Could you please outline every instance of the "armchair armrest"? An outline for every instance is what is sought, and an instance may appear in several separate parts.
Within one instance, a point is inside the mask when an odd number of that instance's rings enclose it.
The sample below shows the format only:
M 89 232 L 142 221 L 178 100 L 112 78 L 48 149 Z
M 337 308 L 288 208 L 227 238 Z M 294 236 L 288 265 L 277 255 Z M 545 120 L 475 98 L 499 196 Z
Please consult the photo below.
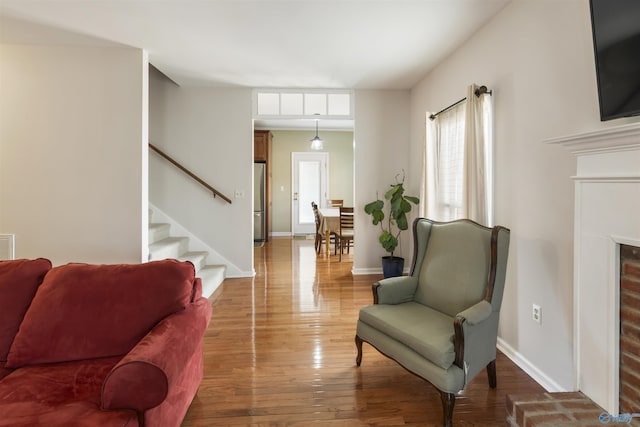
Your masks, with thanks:
M 374 304 L 397 304 L 412 301 L 418 284 L 418 280 L 417 277 L 411 276 L 398 276 L 400 277 L 395 277 L 384 279 L 374 284 L 372 288 L 374 300 Z
M 108 374 L 102 387 L 101 405 L 103 409 L 133 409 L 139 412 L 143 412 L 162 403 L 175 383 L 179 380 L 188 361 L 195 351 L 199 351 L 205 331 L 210 320 L 212 309 L 209 300 L 200 298 L 183 310 L 167 317 L 157 324 Z
M 496 349 L 497 331 L 499 312 L 494 312 L 489 301 L 483 300 L 457 314 L 454 321 L 455 338 L 454 343 L 456 356 L 454 363 L 465 371 L 466 377 L 473 378 L 478 371 L 486 367 L 488 363 L 495 359 Z
M 484 300 L 476 304 L 459 313 L 458 313 L 456 317 L 464 318 L 468 325 L 475 325 L 487 319 L 490 315 L 492 311 L 492 307 L 490 303 Z

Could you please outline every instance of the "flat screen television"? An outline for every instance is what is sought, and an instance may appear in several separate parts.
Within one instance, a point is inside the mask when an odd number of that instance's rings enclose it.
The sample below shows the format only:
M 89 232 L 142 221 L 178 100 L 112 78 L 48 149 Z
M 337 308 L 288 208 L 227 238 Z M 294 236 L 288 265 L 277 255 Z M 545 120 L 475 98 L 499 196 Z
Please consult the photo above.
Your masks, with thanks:
M 590 0 L 593 41 L 594 47 L 601 122 L 617 118 L 640 115 L 640 0 Z

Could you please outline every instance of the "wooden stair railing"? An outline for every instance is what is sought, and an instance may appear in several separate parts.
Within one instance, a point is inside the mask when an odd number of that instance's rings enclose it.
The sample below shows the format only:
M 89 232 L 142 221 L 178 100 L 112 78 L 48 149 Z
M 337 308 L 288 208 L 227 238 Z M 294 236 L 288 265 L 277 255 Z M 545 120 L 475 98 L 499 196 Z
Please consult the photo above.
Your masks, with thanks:
M 214 198 L 219 197 L 231 205 L 232 200 L 217 190 L 193 173 L 179 163 L 154 145 L 149 143 L 149 147 L 158 154 L 200 184 L 213 193 Z

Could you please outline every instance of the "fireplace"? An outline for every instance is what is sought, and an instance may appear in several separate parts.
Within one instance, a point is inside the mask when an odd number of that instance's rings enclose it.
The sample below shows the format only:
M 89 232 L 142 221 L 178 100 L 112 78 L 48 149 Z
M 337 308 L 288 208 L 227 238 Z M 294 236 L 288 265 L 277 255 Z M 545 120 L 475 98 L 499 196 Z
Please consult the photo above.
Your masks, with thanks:
M 620 245 L 620 318 L 619 401 L 619 413 L 640 413 L 640 407 L 640 248 L 628 245 Z
M 574 256 L 574 366 L 575 389 L 581 391 L 612 415 L 628 410 L 620 402 L 620 389 L 634 391 L 638 389 L 627 387 L 626 379 L 621 381 L 619 373 L 620 365 L 625 366 L 637 361 L 625 357 L 620 351 L 620 306 L 628 296 L 621 292 L 621 255 L 627 252 L 626 247 L 640 247 L 640 123 L 604 129 L 600 131 L 553 139 L 545 142 L 565 146 L 577 155 L 577 174 L 573 178 L 575 185 Z

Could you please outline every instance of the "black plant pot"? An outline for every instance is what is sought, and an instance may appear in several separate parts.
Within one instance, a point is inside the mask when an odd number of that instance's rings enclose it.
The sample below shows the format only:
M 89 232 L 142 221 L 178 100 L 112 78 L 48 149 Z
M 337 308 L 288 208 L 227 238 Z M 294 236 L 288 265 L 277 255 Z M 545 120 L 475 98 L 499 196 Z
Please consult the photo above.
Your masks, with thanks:
M 400 257 L 382 256 L 382 265 L 384 278 L 395 277 L 403 275 L 404 262 L 404 258 Z

